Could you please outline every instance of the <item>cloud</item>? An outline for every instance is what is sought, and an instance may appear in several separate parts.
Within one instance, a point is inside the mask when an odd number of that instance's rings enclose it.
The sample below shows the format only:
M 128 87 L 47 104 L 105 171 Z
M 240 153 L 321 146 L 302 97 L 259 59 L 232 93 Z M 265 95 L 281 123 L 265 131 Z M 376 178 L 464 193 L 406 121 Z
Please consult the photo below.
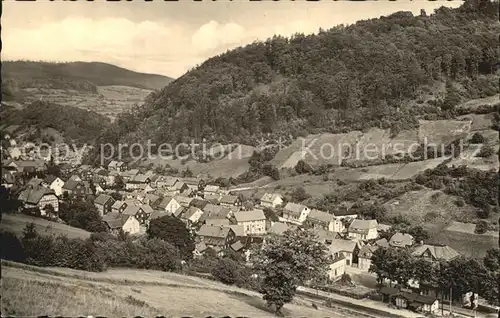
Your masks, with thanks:
M 16 59 L 59 61 L 98 61 L 110 63 L 137 71 L 163 74 L 174 77 L 179 77 L 189 69 L 210 57 L 222 53 L 227 50 L 259 40 L 263 40 L 276 34 L 288 36 L 298 32 L 307 34 L 317 32 L 320 27 L 327 29 L 339 23 L 352 22 L 362 18 L 397 11 L 397 7 L 377 11 L 367 5 L 359 5 L 357 10 L 333 10 L 331 6 L 315 6 L 308 4 L 306 11 L 300 9 L 306 8 L 304 3 L 302 7 L 287 11 L 250 12 L 240 16 L 234 16 L 234 21 L 198 20 L 198 24 L 188 24 L 183 20 L 163 19 L 137 21 L 120 17 L 96 17 L 92 19 L 89 11 L 81 12 L 85 17 L 68 15 L 63 19 L 55 22 L 41 19 L 22 24 L 17 21 L 14 14 L 2 16 L 2 37 L 3 45 L 2 56 L 5 60 Z M 417 7 L 411 9 L 417 12 Z

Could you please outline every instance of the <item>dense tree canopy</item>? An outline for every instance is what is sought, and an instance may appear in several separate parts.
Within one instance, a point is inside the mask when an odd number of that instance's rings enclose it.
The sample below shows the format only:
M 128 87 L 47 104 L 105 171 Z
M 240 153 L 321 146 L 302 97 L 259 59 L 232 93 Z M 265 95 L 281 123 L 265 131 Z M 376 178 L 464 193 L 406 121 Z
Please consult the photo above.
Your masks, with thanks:
M 496 70 L 496 47 L 499 28 L 496 4 L 489 1 L 468 0 L 458 9 L 440 8 L 432 15 L 413 16 L 412 12 L 399 12 L 386 17 L 361 21 L 349 26 L 337 26 L 314 35 L 296 34 L 290 38 L 275 36 L 263 42 L 256 42 L 209 59 L 150 97 L 143 108 L 132 115 L 122 116 L 115 130 L 126 132 L 129 138 L 143 140 L 150 138 L 155 142 L 181 142 L 191 138 L 203 138 L 237 142 L 256 142 L 263 134 L 298 135 L 309 132 L 326 131 L 338 132 L 371 127 L 391 128 L 395 131 L 417 125 L 417 117 L 430 113 L 445 117 L 454 111 L 456 104 L 466 98 L 476 98 L 495 94 L 498 90 Z M 419 99 L 427 93 L 432 93 L 437 84 L 445 84 L 445 90 L 429 103 Z

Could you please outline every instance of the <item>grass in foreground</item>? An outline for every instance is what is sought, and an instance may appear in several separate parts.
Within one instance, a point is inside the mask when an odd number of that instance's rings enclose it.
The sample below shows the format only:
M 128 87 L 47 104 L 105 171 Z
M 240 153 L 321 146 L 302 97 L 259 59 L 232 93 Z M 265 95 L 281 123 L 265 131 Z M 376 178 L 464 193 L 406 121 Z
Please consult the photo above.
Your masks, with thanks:
M 117 269 L 102 273 L 91 273 L 61 268 L 39 268 L 27 265 L 2 261 L 3 278 L 2 291 L 2 313 L 15 316 L 56 315 L 68 316 L 91 315 L 103 315 L 111 317 L 123 316 L 130 317 L 138 315 L 152 317 L 157 315 L 176 316 L 206 316 L 210 315 L 221 316 L 228 315 L 232 316 L 273 317 L 273 312 L 268 309 L 260 294 L 250 291 L 199 278 L 170 273 L 151 271 Z M 362 317 L 347 309 L 313 309 L 310 303 L 298 298 L 292 303 L 286 305 L 283 311 L 286 316 L 301 317 Z

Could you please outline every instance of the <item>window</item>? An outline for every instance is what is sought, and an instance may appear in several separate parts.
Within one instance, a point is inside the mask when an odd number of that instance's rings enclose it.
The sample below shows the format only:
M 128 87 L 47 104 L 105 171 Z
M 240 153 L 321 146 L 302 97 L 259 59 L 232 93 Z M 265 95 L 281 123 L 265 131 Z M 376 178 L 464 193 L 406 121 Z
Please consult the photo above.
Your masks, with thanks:
M 348 259 L 346 259 L 346 265 L 350 265 L 350 260 Z

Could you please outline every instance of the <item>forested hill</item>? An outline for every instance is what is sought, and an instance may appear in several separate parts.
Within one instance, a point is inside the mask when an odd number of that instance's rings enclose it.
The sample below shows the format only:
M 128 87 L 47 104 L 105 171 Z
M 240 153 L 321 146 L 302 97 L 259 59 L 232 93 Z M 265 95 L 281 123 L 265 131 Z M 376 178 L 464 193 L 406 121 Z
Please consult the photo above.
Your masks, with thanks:
M 14 132 L 17 139 L 24 139 L 28 141 L 40 141 L 50 143 L 56 141 L 50 132 L 54 132 L 64 138 L 66 142 L 70 143 L 73 141 L 90 144 L 97 139 L 105 128 L 110 125 L 109 119 L 101 115 L 94 112 L 67 105 L 63 106 L 51 103 L 37 101 L 21 109 L 17 109 L 7 105 L 3 105 L 0 114 L 2 121 L 0 127 L 10 132 Z
M 85 90 L 92 90 L 92 86 L 121 85 L 153 90 L 162 88 L 173 80 L 163 75 L 139 73 L 115 66 L 110 64 L 97 62 L 79 62 L 57 63 L 26 61 L 7 61 L 2 63 L 2 75 L 3 81 L 9 83 L 11 89 L 30 87 L 40 87 Z
M 391 128 L 395 131 L 416 126 L 418 118 L 434 119 L 454 117 L 454 106 L 467 99 L 488 96 L 497 93 L 498 81 L 496 48 L 500 26 L 497 15 L 498 2 L 467 0 L 459 9 L 441 8 L 431 15 L 425 13 L 415 16 L 410 12 L 398 12 L 386 17 L 362 21 L 350 26 L 337 26 L 316 35 L 297 34 L 290 38 L 276 36 L 263 42 L 257 42 L 209 59 L 149 98 L 145 106 L 132 116 L 126 115 L 118 122 L 120 126 L 113 130 L 114 137 L 124 135 L 135 139 L 150 138 L 155 141 L 178 141 L 190 137 L 246 143 L 264 133 L 297 135 L 325 131 L 335 132 L 364 129 L 370 127 Z

